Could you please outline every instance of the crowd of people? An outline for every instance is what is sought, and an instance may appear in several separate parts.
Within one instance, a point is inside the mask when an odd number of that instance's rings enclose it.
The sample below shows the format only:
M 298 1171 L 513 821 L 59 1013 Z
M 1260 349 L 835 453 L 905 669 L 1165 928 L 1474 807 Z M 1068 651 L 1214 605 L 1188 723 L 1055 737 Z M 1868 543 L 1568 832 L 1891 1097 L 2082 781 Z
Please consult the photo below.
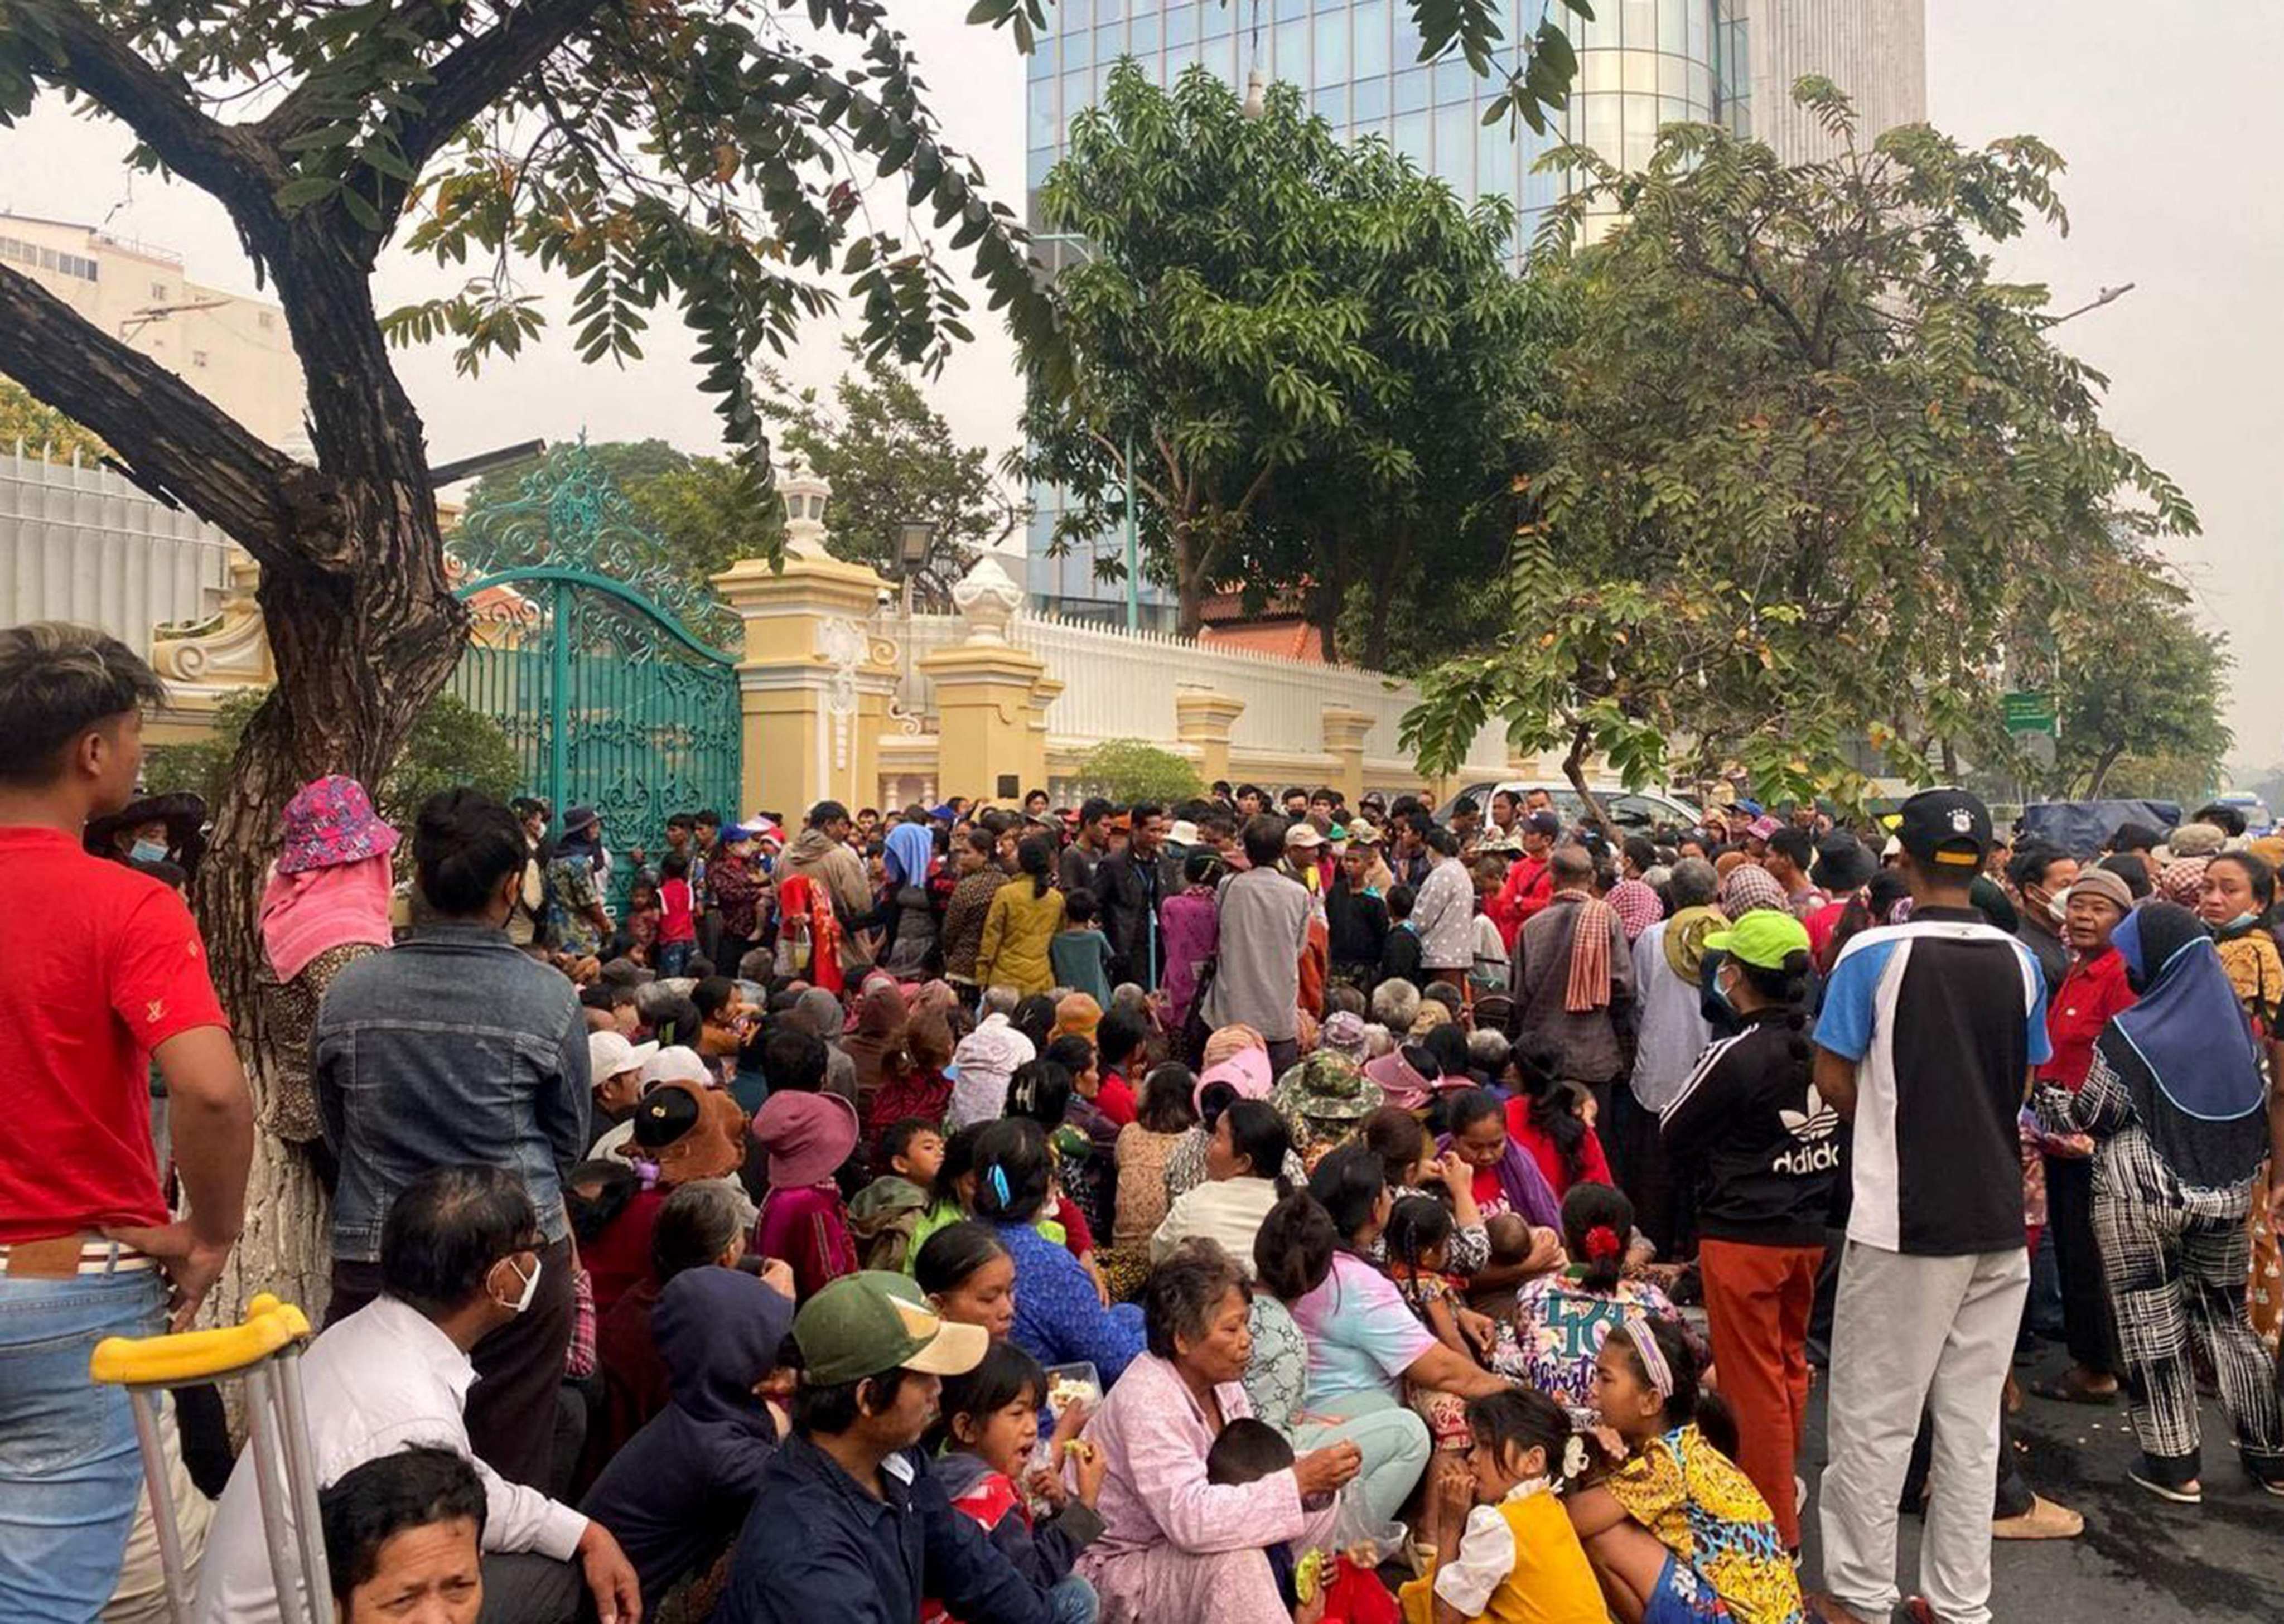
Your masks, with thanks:
M 843 807 L 606 832 L 595 810 L 446 790 L 395 831 L 354 779 L 323 777 L 292 798 L 262 906 L 260 996 L 237 1017 L 269 1039 L 258 1125 L 328 1198 L 332 1295 L 301 1365 L 338 1618 L 1013 1623 L 1547 1620 L 1988 1620 L 1993 1539 L 2069 1537 L 2080 1519 L 2032 1491 L 2007 1438 L 2016 1347 L 2050 1304 L 2071 1359 L 2047 1396 L 2125 1408 L 2140 1448 L 2132 1482 L 2176 1504 L 2202 1498 L 2199 1370 L 2216 1379 L 2245 1472 L 2284 1495 L 2276 1345 L 2278 846 L 2215 820 L 2118 830 L 2100 858 L 2001 839 L 1972 794 L 1923 791 L 1883 822 L 1737 800 L 1693 824 L 1615 839 L 1542 791 L 1453 801 L 1226 785 L 1184 804 Z M 0 633 L 0 899 L 17 1132 L 0 1151 L 0 1617 L 157 1617 L 139 1451 L 123 1397 L 88 1379 L 93 1339 L 189 1325 L 244 1224 L 257 1112 L 181 885 L 198 820 L 136 799 L 150 671 L 100 634 L 39 625 Z M 210 1394 L 184 1394 L 161 1429 L 207 1624 L 308 1616 L 272 1575 L 256 1462 L 231 1458 Z M 1809 1394 L 1827 1386 L 1818 1589 L 1801 1575 Z M 1899 1506 L 1926 1517 L 1915 1595 L 1894 1571 Z

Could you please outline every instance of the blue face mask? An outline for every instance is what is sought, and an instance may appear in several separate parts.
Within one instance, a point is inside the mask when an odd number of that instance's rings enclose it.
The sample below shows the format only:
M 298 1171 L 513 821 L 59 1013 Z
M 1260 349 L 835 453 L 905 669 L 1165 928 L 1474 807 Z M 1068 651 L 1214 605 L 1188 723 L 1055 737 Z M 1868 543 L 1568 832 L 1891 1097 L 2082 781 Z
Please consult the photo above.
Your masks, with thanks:
M 131 847 L 130 855 L 134 861 L 145 864 L 164 862 L 168 858 L 168 849 L 163 842 L 138 839 Z

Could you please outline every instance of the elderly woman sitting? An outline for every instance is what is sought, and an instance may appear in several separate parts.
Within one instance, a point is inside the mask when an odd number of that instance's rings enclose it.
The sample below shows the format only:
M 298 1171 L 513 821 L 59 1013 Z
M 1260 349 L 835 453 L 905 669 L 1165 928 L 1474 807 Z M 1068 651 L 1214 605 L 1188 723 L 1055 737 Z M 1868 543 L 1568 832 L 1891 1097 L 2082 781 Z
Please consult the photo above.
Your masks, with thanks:
M 1179 1619 L 1202 1624 L 1287 1624 L 1266 1548 L 1328 1537 L 1332 1511 L 1307 1510 L 1308 1497 L 1329 1495 L 1356 1474 L 1361 1457 L 1355 1445 L 1342 1441 L 1301 1456 L 1290 1468 L 1244 1484 L 1210 1484 L 1206 1457 L 1225 1425 L 1253 1414 L 1241 1383 L 1250 1352 L 1247 1281 L 1239 1265 L 1210 1240 L 1188 1240 L 1149 1275 L 1142 1296 L 1148 1348 L 1129 1366 L 1083 1434 L 1107 1456 L 1107 1471 L 1098 1504 L 1107 1531 L 1083 1556 L 1079 1568 L 1100 1595 L 1102 1624 Z

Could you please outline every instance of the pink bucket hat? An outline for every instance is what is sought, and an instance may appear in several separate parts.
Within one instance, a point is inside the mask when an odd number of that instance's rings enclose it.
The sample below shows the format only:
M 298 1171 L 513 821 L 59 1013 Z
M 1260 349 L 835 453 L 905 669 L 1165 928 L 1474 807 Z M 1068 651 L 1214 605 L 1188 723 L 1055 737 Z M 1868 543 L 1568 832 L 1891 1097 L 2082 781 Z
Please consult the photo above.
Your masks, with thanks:
M 1428 1103 L 1433 1079 L 1415 1064 L 1415 1059 L 1433 1066 L 1433 1059 L 1424 1049 L 1407 1042 L 1366 1063 L 1362 1069 L 1365 1076 L 1382 1089 L 1386 1103 L 1409 1110 L 1418 1110 Z
M 398 842 L 397 832 L 377 817 L 365 788 L 353 777 L 332 776 L 314 780 L 297 792 L 282 813 L 283 844 L 277 865 L 278 873 L 286 874 L 356 863 L 391 852 Z
M 1265 1099 L 1271 1095 L 1274 1081 L 1269 1057 L 1263 1049 L 1246 1048 L 1206 1068 L 1198 1078 L 1193 1101 L 1201 1100 L 1205 1089 L 1213 1083 L 1226 1083 L 1235 1089 L 1240 1098 Z
M 800 1188 L 825 1183 L 856 1147 L 859 1130 L 856 1111 L 848 1101 L 833 1094 L 787 1090 L 771 1094 L 754 1120 L 750 1130 L 755 1141 L 768 1152 L 768 1182 L 774 1188 Z

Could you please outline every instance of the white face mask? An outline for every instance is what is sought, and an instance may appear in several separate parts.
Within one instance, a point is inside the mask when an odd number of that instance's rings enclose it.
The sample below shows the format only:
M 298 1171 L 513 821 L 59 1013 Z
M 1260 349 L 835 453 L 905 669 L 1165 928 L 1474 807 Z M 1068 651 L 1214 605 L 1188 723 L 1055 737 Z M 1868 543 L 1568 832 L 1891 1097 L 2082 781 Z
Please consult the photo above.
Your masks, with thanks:
M 2218 928 L 2226 931 L 2232 931 L 2244 928 L 2251 925 L 2259 916 L 2254 911 L 2247 910 L 2239 913 Z
M 2051 917 L 2057 923 L 2064 922 L 2067 916 L 2067 909 L 2064 897 L 2060 895 L 2050 896 L 2046 903 L 2046 910 Z
M 520 1316 L 527 1312 L 536 1296 L 536 1292 L 542 1272 L 542 1260 L 535 1256 L 533 1269 L 528 1277 L 524 1276 L 513 1258 L 505 1260 L 522 1284 L 521 1294 L 512 1303 L 500 1304 L 512 1314 Z

